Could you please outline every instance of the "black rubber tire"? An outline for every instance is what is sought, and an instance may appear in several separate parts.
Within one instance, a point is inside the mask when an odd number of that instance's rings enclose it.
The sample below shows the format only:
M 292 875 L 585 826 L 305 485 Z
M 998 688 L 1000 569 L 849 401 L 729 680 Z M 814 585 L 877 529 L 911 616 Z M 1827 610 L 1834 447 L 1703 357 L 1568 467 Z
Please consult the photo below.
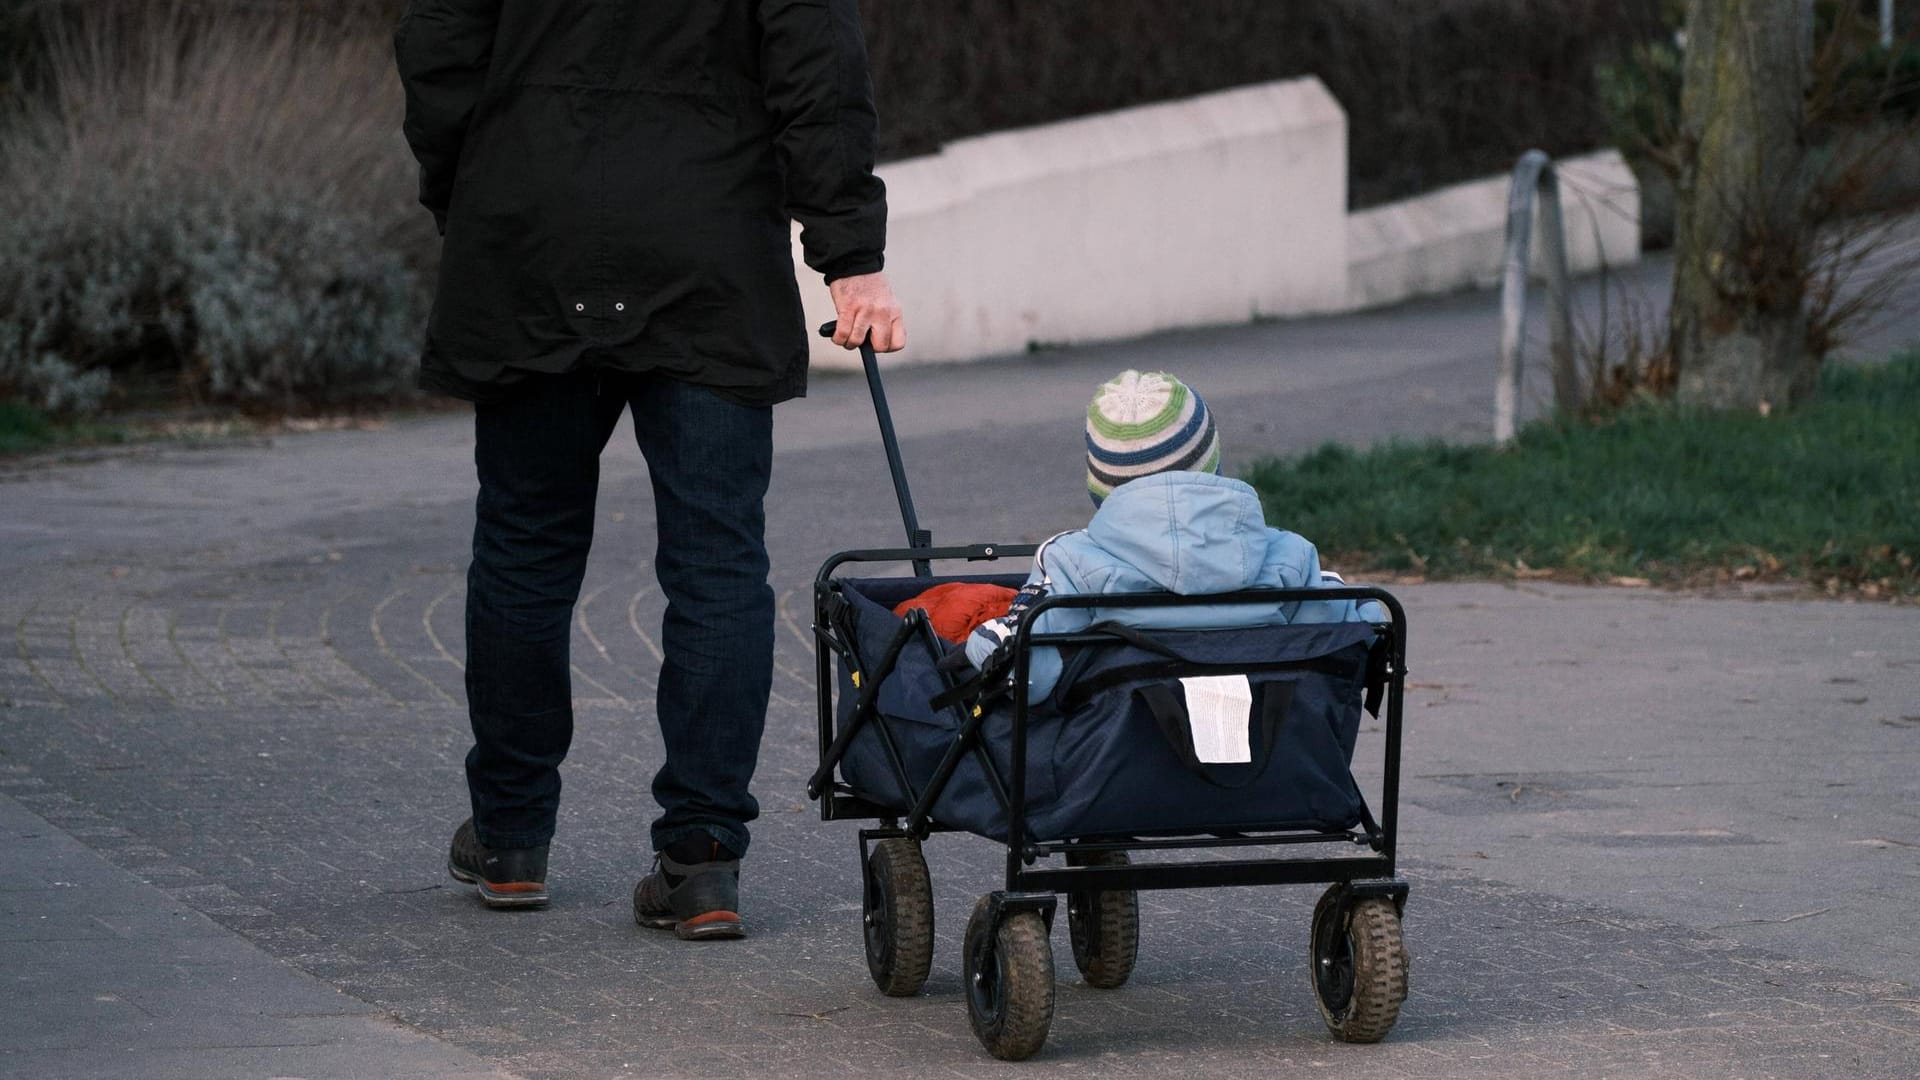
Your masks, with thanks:
M 1393 901 L 1383 898 L 1362 899 L 1352 904 L 1342 926 L 1334 926 L 1338 885 L 1325 893 L 1314 911 L 1310 950 L 1310 979 L 1318 1006 L 1330 1033 L 1337 1039 L 1355 1044 L 1381 1041 L 1393 1027 L 1408 990 L 1408 961 L 1401 930 L 1401 920 Z
M 935 935 L 932 884 L 920 843 L 907 837 L 880 840 L 869 853 L 863 899 L 863 919 L 868 969 L 877 987 L 887 996 L 904 997 L 919 994 L 931 971 Z
M 1134 969 L 1138 950 L 1139 917 L 1137 894 L 1134 890 L 1104 890 L 1068 893 L 1069 936 L 1076 965 L 1088 986 L 1103 989 L 1118 988 L 1127 982 Z M 1122 866 L 1130 864 L 1125 852 L 1068 853 L 1069 866 Z
M 1008 914 L 997 929 L 988 926 L 988 900 L 982 897 L 970 918 L 963 947 L 963 974 L 970 1024 L 977 1038 L 994 1057 L 1012 1062 L 1029 1058 L 1042 1047 L 1050 1030 L 1055 1001 L 1053 961 L 1047 927 L 1039 912 L 1019 911 Z

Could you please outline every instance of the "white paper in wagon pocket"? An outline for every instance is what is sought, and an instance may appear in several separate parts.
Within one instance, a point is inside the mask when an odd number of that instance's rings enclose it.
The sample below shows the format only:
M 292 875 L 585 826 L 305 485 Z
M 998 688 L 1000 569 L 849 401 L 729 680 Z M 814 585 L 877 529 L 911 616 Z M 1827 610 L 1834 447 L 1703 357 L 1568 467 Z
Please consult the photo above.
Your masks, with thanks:
M 1195 755 L 1200 762 L 1210 764 L 1242 764 L 1251 762 L 1250 727 L 1253 701 L 1250 682 L 1245 675 L 1183 677 L 1182 680 Z

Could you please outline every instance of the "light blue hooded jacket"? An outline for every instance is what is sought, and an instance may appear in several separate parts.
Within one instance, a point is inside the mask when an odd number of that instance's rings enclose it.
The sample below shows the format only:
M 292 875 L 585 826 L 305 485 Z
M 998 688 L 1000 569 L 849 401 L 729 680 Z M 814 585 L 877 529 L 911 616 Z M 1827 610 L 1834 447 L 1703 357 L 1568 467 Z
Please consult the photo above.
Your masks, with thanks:
M 1256 492 L 1244 482 L 1207 473 L 1177 471 L 1151 475 L 1123 483 L 1104 501 L 1085 530 L 1061 534 L 1042 549 L 1028 583 L 1050 578 L 1049 596 L 1164 591 L 1187 595 L 1206 595 L 1252 588 L 1338 587 L 1342 581 L 1321 571 L 1315 546 L 1298 534 L 1268 527 Z M 1388 616 L 1378 603 L 1333 600 L 1259 605 L 1202 605 L 1193 607 L 1056 609 L 1041 614 L 1033 633 L 1072 633 L 1106 620 L 1138 627 L 1173 629 L 1349 621 L 1385 622 Z M 1052 691 L 1063 668 L 1058 649 L 1034 649 L 1029 669 L 1029 701 L 1038 703 Z M 965 645 L 969 661 L 980 668 L 1005 636 L 1005 624 L 999 620 L 974 632 Z

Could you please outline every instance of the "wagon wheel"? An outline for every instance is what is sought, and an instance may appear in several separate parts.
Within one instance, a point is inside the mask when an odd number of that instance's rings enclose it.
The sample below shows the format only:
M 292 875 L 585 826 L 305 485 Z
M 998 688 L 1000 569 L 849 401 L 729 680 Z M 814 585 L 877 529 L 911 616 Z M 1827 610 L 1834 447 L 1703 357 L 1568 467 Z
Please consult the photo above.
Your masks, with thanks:
M 976 905 L 966 931 L 963 954 L 963 978 L 966 986 L 969 1020 L 975 1034 L 992 1055 L 1003 1060 L 1024 1060 L 1038 1051 L 1047 1038 L 1053 1016 L 1055 993 L 1051 946 L 1045 921 L 1037 911 L 1009 912 L 997 928 L 990 924 L 989 900 L 983 897 Z
M 1392 1027 L 1407 993 L 1408 959 L 1402 936 L 1400 917 L 1391 899 L 1366 898 L 1350 904 L 1344 920 L 1339 920 L 1341 885 L 1329 888 L 1315 908 L 1311 937 L 1311 977 L 1318 1005 L 1329 1031 L 1341 1042 L 1370 1043 L 1382 1040 Z
M 863 898 L 864 932 L 868 967 L 875 984 L 888 996 L 904 997 L 918 994 L 929 975 L 934 945 L 934 914 L 930 876 L 919 842 L 908 838 L 894 838 L 878 841 L 867 860 Z
M 1132 973 L 1137 957 L 1139 920 L 1137 894 L 1132 890 L 1088 890 L 1068 893 L 1069 934 L 1075 963 L 1089 986 L 1104 989 L 1118 988 L 1126 982 Z M 1070 866 L 1129 866 L 1128 856 L 1123 852 L 1080 853 L 1070 852 L 1067 858 Z

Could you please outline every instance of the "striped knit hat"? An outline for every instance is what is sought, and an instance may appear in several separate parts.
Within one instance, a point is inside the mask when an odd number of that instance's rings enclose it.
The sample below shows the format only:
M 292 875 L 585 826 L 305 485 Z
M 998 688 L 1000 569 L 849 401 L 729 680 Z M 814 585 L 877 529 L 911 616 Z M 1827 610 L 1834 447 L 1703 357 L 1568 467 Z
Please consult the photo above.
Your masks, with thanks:
M 1214 420 L 1202 399 L 1181 381 L 1166 373 L 1128 370 L 1101 386 L 1089 408 L 1087 424 L 1088 490 L 1097 507 L 1118 485 L 1140 477 L 1170 471 L 1218 472 L 1220 461 L 1220 443 Z

